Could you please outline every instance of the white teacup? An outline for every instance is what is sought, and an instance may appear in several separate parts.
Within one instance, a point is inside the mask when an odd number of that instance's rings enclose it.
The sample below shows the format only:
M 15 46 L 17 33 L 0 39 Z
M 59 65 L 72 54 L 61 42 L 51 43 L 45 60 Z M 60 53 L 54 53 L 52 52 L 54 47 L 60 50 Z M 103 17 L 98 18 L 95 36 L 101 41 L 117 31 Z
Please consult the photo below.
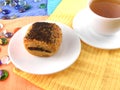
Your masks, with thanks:
M 117 3 L 116 0 L 113 0 L 111 3 L 111 0 L 105 0 L 107 1 L 103 0 L 105 1 L 101 0 L 92 0 L 94 1 L 90 1 L 88 7 L 89 10 L 88 10 L 90 14 L 90 17 L 89 15 L 87 16 L 91 18 L 90 19 L 90 24 L 93 29 L 94 30 L 98 33 L 102 34 L 103 35 L 112 35 L 120 30 L 120 1 L 117 0 Z

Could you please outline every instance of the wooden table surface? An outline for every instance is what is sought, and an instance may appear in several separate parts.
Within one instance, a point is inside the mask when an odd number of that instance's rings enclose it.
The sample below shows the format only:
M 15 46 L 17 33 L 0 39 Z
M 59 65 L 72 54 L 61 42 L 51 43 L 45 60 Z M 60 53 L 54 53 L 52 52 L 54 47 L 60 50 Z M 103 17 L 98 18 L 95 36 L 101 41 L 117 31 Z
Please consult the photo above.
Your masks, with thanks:
M 26 80 L 16 75 L 13 71 L 14 65 L 11 63 L 7 65 L 2 65 L 1 64 L 0 69 L 4 69 L 8 71 L 9 72 L 9 76 L 6 80 L 2 81 L 0 81 L 0 90 L 42 90 L 38 87 L 37 87 Z M 0 24 L 1 22 L 4 26 L 4 30 L 5 29 L 8 31 L 13 32 L 15 28 L 19 27 L 23 27 L 23 26 L 32 22 L 41 21 L 43 21 L 47 19 L 49 17 L 47 16 L 34 16 L 29 17 L 24 17 L 16 19 L 10 20 L 0 20 Z M 5 55 L 8 55 L 7 50 L 8 45 L 4 46 L 1 46 L 0 44 L 0 58 Z

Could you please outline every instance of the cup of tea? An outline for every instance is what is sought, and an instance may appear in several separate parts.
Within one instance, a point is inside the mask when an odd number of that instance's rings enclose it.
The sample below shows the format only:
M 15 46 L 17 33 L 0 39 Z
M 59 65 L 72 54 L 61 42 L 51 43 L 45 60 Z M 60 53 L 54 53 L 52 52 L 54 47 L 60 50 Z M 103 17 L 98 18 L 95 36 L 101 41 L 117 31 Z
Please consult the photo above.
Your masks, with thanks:
M 91 17 L 90 21 L 90 24 L 93 30 L 98 33 L 104 35 L 113 35 L 120 30 L 120 1 L 118 0 L 90 0 L 89 2 L 88 9 L 90 10 L 88 10 L 90 14 L 90 19 Z

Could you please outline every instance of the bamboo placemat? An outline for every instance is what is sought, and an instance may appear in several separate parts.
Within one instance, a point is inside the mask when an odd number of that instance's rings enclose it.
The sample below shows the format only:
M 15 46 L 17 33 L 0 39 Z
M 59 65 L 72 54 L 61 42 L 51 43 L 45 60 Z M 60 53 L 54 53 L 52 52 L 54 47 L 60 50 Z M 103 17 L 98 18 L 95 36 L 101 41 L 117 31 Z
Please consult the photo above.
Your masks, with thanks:
M 14 71 L 16 74 L 20 76 L 29 81 L 35 85 L 42 88 L 46 90 L 120 90 L 120 49 L 112 50 L 108 50 L 98 49 L 88 45 L 82 42 L 81 52 L 76 62 L 68 68 L 60 72 L 54 74 L 48 75 L 35 75 L 29 74 L 20 70 L 15 68 Z M 87 0 L 62 0 L 62 1 L 51 16 L 50 16 L 48 20 L 51 20 L 61 22 L 70 26 L 72 25 L 72 21 L 77 12 L 86 6 L 87 2 Z M 75 52 L 70 52 L 73 53 Z

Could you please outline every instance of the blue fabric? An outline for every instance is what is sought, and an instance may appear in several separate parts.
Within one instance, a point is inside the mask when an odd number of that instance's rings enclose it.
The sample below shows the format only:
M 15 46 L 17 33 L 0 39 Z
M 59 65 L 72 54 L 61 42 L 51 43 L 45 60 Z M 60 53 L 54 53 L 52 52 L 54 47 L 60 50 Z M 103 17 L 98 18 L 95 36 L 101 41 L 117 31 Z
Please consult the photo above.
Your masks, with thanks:
M 38 2 L 34 2 L 34 0 L 25 0 L 27 3 L 28 4 L 32 7 L 30 9 L 25 11 L 26 12 L 21 13 L 13 7 L 9 6 L 9 5 L 1 7 L 3 8 L 1 9 L 6 9 L 10 10 L 10 14 L 7 15 L 10 16 L 15 15 L 19 17 L 28 16 L 39 16 L 50 15 L 54 10 L 57 6 L 61 0 L 41 0 Z M 41 9 L 39 8 L 40 4 L 45 4 L 48 6 L 44 9 Z M 0 20 L 2 16 L 4 16 L 1 12 L 0 15 Z
M 49 15 L 52 14 L 55 9 L 61 1 L 62 0 L 48 0 L 47 11 L 48 16 Z
M 43 9 L 41 9 L 39 8 L 40 4 L 44 3 L 47 4 L 47 0 L 42 0 L 39 2 L 35 2 L 32 0 L 26 0 L 26 2 L 32 7 L 30 9 L 25 11 L 26 12 L 21 13 L 13 7 L 12 7 L 8 5 L 1 8 L 4 9 L 9 9 L 10 10 L 10 14 L 7 15 L 10 16 L 11 16 L 15 14 L 16 15 L 19 17 L 28 16 L 40 16 L 41 15 L 42 16 L 47 15 L 47 8 Z M 5 16 L 1 13 L 0 13 L 0 17 Z

